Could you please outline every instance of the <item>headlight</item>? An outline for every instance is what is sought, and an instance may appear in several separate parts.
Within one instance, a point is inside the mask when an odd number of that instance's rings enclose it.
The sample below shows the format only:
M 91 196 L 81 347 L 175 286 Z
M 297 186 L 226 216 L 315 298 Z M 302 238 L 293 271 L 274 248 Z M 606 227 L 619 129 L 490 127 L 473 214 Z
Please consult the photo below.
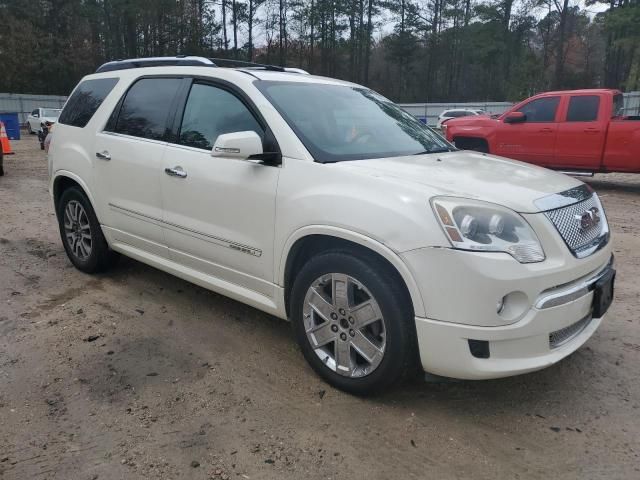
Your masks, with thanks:
M 453 247 L 461 250 L 503 252 L 508 253 L 521 263 L 529 263 L 540 262 L 546 258 L 536 234 L 527 222 L 520 215 L 513 211 L 495 204 L 462 198 L 446 197 L 436 197 L 431 202 L 436 216 Z

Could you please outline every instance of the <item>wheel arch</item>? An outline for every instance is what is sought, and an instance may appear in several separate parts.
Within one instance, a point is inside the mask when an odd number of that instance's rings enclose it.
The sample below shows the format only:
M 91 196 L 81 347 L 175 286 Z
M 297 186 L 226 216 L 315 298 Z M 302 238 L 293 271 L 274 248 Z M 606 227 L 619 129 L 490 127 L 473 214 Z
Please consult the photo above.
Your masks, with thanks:
M 51 191 L 55 209 L 57 215 L 57 206 L 63 192 L 69 188 L 74 187 L 79 187 L 88 199 L 97 217 L 98 216 L 98 212 L 95 206 L 94 200 L 85 182 L 78 176 L 72 172 L 64 171 L 59 171 L 54 174 L 52 181 L 52 189 Z
M 486 153 L 490 153 L 491 149 L 489 140 L 487 138 L 467 135 L 454 135 L 452 138 L 452 142 L 459 148 L 457 142 L 463 142 L 469 146 L 473 146 L 473 144 L 478 145 L 483 145 L 486 149 Z
M 297 273 L 305 262 L 311 257 L 324 251 L 340 249 L 355 249 L 367 255 L 372 255 L 388 266 L 397 273 L 411 301 L 415 315 L 425 316 L 425 309 L 421 294 L 414 279 L 407 266 L 395 252 L 380 242 L 365 235 L 337 227 L 323 226 L 308 226 L 300 229 L 290 236 L 285 245 L 276 272 L 276 279 L 278 284 L 284 286 L 284 298 L 287 317 L 289 313 L 289 301 L 291 289 Z

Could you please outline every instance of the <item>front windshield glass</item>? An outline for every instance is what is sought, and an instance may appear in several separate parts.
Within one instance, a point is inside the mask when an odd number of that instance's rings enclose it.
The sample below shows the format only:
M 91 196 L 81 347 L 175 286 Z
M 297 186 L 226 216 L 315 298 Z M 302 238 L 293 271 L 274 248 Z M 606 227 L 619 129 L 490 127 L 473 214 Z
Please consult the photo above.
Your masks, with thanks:
M 418 120 L 387 99 L 368 89 L 361 87 L 301 82 L 281 82 L 259 81 L 254 83 L 271 102 L 299 137 L 316 161 L 326 163 L 331 162 L 433 153 L 454 150 L 453 146 Z
M 53 118 L 57 119 L 59 117 L 61 110 L 59 109 L 42 109 L 42 116 L 46 118 Z

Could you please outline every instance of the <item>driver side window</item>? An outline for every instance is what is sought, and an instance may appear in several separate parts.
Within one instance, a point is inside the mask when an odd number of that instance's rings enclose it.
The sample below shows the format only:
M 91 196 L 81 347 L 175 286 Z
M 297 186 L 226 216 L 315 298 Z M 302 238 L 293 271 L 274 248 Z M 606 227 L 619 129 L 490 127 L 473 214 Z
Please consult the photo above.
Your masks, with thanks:
M 554 122 L 560 99 L 560 97 L 546 97 L 535 99 L 516 110 L 525 114 L 527 123 Z
M 179 138 L 179 144 L 201 149 L 211 150 L 218 136 L 222 134 L 244 131 L 254 131 L 263 139 L 264 131 L 254 116 L 241 100 L 227 90 L 209 85 L 195 83 L 191 88 L 184 112 Z

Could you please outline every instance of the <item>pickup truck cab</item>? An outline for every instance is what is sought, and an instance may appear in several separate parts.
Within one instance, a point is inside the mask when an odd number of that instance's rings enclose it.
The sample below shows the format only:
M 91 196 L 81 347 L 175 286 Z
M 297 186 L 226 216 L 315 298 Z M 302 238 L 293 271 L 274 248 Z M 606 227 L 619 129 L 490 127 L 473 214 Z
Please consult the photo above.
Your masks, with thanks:
M 480 116 L 452 119 L 444 124 L 445 137 L 459 148 L 481 151 L 531 163 L 549 168 L 572 172 L 640 172 L 640 117 L 629 117 L 624 115 L 624 102 L 622 93 L 617 90 L 594 89 L 584 90 L 546 92 L 522 101 L 500 116 Z
M 113 62 L 84 78 L 68 99 L 53 135 L 49 155 L 50 187 L 64 247 L 72 264 L 87 274 L 105 270 L 120 253 L 291 322 L 302 353 L 314 370 L 335 387 L 359 394 L 382 390 L 419 365 L 430 374 L 467 379 L 488 379 L 524 373 L 550 366 L 579 348 L 596 330 L 612 300 L 614 272 L 608 221 L 596 192 L 576 179 L 542 168 L 475 152 L 462 152 L 392 102 L 365 87 L 338 80 L 289 71 L 280 67 L 244 64 L 238 68 L 219 68 L 220 60 L 188 57 Z

